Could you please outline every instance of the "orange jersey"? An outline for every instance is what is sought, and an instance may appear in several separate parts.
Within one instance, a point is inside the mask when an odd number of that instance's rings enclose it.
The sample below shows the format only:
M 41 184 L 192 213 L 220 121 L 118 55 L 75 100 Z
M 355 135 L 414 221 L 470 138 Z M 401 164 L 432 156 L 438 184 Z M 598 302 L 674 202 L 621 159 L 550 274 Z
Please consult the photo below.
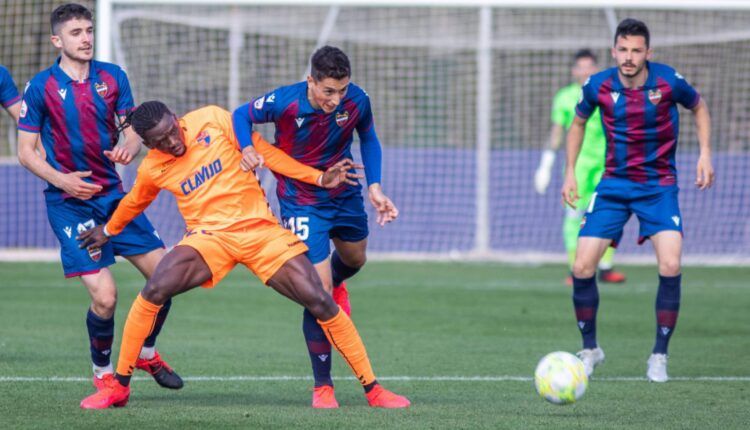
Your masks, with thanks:
M 254 173 L 244 171 L 240 168 L 241 152 L 233 130 L 231 113 L 216 106 L 207 106 L 187 114 L 178 121 L 184 131 L 186 150 L 182 156 L 178 157 L 155 150 L 150 150 L 139 167 L 135 183 L 131 191 L 123 198 L 106 226 L 107 231 L 113 235 L 119 234 L 127 224 L 146 209 L 162 188 L 170 191 L 176 198 L 179 210 L 185 220 L 188 229 L 224 229 L 242 221 L 253 220 L 267 220 L 278 223 L 270 209 L 264 193 Z M 316 184 L 323 172 L 300 163 L 265 141 L 259 133 L 253 133 L 254 148 L 265 158 L 265 165 L 275 172 L 311 184 Z

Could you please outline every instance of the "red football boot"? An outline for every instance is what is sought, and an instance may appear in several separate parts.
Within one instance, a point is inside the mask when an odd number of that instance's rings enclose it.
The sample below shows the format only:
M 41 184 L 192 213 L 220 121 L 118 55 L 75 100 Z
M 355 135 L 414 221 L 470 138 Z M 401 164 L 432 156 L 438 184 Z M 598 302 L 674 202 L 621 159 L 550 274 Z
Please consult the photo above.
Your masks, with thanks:
M 334 391 L 334 387 L 327 385 L 322 385 L 324 386 L 315 387 L 313 392 L 312 407 L 314 408 L 327 409 L 331 409 L 338 408 L 339 405 L 335 397 Z
M 113 377 L 103 379 L 105 386 L 95 393 L 83 399 L 80 404 L 81 409 L 105 409 L 111 406 L 118 407 L 122 407 L 126 405 L 129 399 L 130 390 L 128 386 L 123 386 Z
M 616 271 L 613 269 L 606 270 L 599 270 L 599 281 L 607 283 L 623 283 L 626 281 L 626 277 L 624 273 Z
M 136 368 L 143 370 L 149 373 L 160 386 L 172 389 L 179 389 L 183 387 L 184 383 L 180 376 L 162 359 L 157 351 L 152 359 L 147 360 L 147 359 L 138 358 L 136 364 Z
M 107 386 L 109 380 L 113 379 L 114 375 L 111 373 L 107 373 L 103 374 L 101 378 L 100 378 L 95 375 L 93 377 L 93 386 L 99 391 L 103 389 Z
M 405 397 L 396 394 L 383 388 L 381 385 L 377 384 L 370 392 L 365 394 L 369 405 L 376 408 L 406 408 L 410 406 L 410 401 Z
M 335 303 L 339 305 L 345 313 L 349 316 L 351 316 L 351 306 L 348 291 L 346 287 L 346 282 L 342 282 L 339 286 L 333 288 L 332 296 Z

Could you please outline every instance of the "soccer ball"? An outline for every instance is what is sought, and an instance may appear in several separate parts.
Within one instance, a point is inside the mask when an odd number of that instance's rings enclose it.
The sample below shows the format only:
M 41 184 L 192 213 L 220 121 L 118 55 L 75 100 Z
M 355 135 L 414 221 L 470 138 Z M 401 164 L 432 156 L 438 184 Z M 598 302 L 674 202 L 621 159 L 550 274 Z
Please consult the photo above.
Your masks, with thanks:
M 573 403 L 585 393 L 588 383 L 588 379 L 583 364 L 579 358 L 567 352 L 558 351 L 548 354 L 541 359 L 535 370 L 535 385 L 538 393 L 549 402 L 560 405 Z

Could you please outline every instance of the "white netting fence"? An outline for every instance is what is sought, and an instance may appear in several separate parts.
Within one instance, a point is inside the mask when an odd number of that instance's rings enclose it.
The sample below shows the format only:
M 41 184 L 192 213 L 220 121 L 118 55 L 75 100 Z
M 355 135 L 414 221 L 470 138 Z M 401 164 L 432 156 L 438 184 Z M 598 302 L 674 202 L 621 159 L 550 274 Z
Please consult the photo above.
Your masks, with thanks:
M 697 147 L 691 115 L 683 110 L 678 162 L 688 258 L 743 259 L 750 258 L 750 230 L 744 215 L 750 182 L 748 149 L 750 84 L 750 9 L 708 10 L 593 8 L 487 8 L 471 7 L 359 7 L 345 4 L 300 6 L 239 4 L 202 6 L 193 3 L 161 5 L 113 2 L 109 32 L 98 31 L 98 45 L 111 42 L 111 59 L 127 69 L 137 101 L 161 99 L 181 114 L 208 103 L 233 108 L 276 87 L 301 80 L 315 46 L 323 42 L 341 47 L 352 60 L 353 80 L 370 93 L 379 137 L 384 146 L 384 187 L 401 209 L 402 217 L 384 230 L 373 226 L 369 246 L 374 253 L 435 257 L 472 254 L 513 259 L 562 255 L 562 211 L 557 194 L 561 178 L 555 178 L 546 197 L 535 195 L 531 179 L 550 128 L 549 111 L 553 93 L 569 82 L 570 57 L 580 48 L 589 47 L 599 55 L 602 66 L 608 67 L 613 25 L 625 16 L 643 19 L 651 29 L 656 61 L 672 64 L 701 92 L 709 104 L 713 118 L 715 167 L 720 177 L 717 189 L 699 194 L 692 186 Z M 0 210 L 11 223 L 0 235 L 0 247 L 48 248 L 55 245 L 44 216 L 41 195 L 12 196 L 18 189 L 43 188 L 16 166 L 7 166 L 7 199 L 27 199 L 20 210 Z M 148 213 L 169 245 L 176 242 L 183 231 L 170 196 L 163 195 Z M 628 226 L 621 254 L 637 257 L 651 251 L 634 246 L 635 222 Z M 273 138 L 272 127 L 260 128 L 267 138 Z M 125 170 L 126 183 L 132 180 L 134 167 Z M 32 211 L 38 220 L 26 222 Z

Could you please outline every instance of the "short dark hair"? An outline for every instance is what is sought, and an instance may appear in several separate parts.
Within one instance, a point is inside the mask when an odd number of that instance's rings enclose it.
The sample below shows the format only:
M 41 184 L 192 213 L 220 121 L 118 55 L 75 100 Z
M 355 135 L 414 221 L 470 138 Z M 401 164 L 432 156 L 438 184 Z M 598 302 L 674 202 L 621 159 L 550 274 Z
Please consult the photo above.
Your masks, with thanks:
M 318 81 L 328 78 L 332 78 L 336 80 L 340 80 L 351 76 L 351 68 L 349 60 L 345 53 L 338 48 L 330 46 L 323 46 L 314 53 L 311 59 L 311 74 L 314 79 Z
M 614 45 L 616 45 L 618 37 L 637 36 L 643 36 L 645 39 L 647 49 L 650 45 L 650 34 L 648 28 L 644 22 L 633 18 L 626 18 L 620 22 L 616 30 L 614 38 Z
M 588 48 L 585 48 L 578 50 L 575 54 L 573 58 L 573 64 L 574 64 L 579 60 L 584 58 L 588 58 L 592 60 L 594 63 L 598 63 L 598 59 L 596 55 L 589 49 Z
M 120 131 L 129 126 L 131 126 L 136 133 L 143 138 L 146 132 L 157 126 L 164 116 L 172 113 L 168 107 L 163 102 L 157 101 L 148 101 L 143 103 L 128 113 L 124 121 L 118 129 Z
M 51 13 L 50 20 L 51 30 L 52 34 L 57 34 L 58 31 L 61 25 L 70 20 L 75 19 L 85 19 L 93 22 L 91 11 L 82 5 L 74 3 L 68 3 L 58 7 Z

